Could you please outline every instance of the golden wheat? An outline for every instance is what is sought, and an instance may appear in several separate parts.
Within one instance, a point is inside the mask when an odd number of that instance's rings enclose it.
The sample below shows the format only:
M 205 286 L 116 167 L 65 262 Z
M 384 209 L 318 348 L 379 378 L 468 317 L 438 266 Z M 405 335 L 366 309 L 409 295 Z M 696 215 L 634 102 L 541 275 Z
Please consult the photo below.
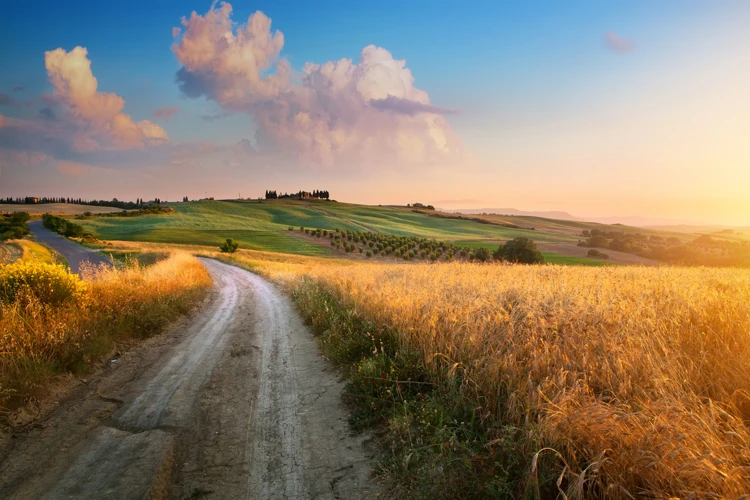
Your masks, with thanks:
M 462 264 L 342 266 L 310 262 L 295 265 L 271 264 L 262 269 L 269 276 L 287 284 L 295 275 L 310 274 L 367 318 L 397 330 L 404 344 L 420 351 L 431 371 L 462 373 L 465 396 L 481 403 L 484 419 L 519 426 L 556 453 L 567 476 L 568 496 L 579 497 L 593 486 L 610 498 L 646 495 L 659 497 L 696 495 L 736 498 L 750 491 L 750 270 L 691 268 L 619 268 L 540 267 Z

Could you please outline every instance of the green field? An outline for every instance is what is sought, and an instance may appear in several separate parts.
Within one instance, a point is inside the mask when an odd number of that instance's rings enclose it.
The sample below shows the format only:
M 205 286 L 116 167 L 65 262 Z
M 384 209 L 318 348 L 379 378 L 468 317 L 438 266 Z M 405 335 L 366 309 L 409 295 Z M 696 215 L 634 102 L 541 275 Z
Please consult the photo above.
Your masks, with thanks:
M 437 216 L 401 207 L 366 206 L 323 201 L 265 200 L 260 203 L 256 201 L 202 201 L 170 204 L 175 213 L 132 217 L 92 217 L 76 220 L 88 230 L 105 240 L 139 241 L 217 246 L 226 238 L 235 238 L 243 248 L 308 255 L 331 255 L 331 250 L 298 237 L 300 227 L 360 231 L 371 231 L 400 236 L 407 235 L 450 241 L 469 246 L 484 246 L 495 249 L 498 244 L 517 237 L 528 237 L 539 243 L 556 243 L 575 244 L 580 238 L 574 231 L 590 226 L 584 223 L 536 219 L 523 223 L 524 228 L 534 221 L 537 230 L 511 228 L 495 224 Z M 604 261 L 549 253 L 548 262 L 563 264 L 588 265 L 606 265 Z M 289 226 L 294 228 L 294 234 L 288 231 Z

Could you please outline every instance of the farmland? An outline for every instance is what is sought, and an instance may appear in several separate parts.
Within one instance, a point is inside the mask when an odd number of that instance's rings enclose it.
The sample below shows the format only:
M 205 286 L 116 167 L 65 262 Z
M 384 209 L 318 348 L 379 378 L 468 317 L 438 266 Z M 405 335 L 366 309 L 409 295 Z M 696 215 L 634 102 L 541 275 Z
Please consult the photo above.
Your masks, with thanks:
M 518 220 L 508 222 L 504 225 L 443 216 L 401 207 L 368 206 L 319 201 L 265 200 L 261 203 L 257 201 L 205 201 L 171 204 L 174 213 L 131 217 L 94 217 L 82 218 L 79 223 L 103 240 L 114 240 L 216 246 L 227 238 L 234 238 L 243 248 L 303 255 L 330 255 L 332 251 L 330 247 L 299 237 L 299 227 L 315 229 L 378 233 L 396 236 L 412 236 L 450 242 L 468 242 L 495 248 L 502 242 L 519 237 L 530 237 L 548 254 L 552 263 L 602 265 L 599 261 L 582 257 L 580 248 L 574 247 L 581 238 L 574 233 L 582 228 L 603 227 L 599 224 L 573 223 L 541 219 L 530 221 L 536 224 L 546 221 L 546 230 L 531 230 L 528 221 L 511 228 Z M 630 263 L 613 256 L 611 263 Z M 545 250 L 543 245 L 554 245 L 554 250 Z
M 750 360 L 750 295 L 750 274 L 747 270 L 667 267 L 649 268 L 595 268 L 500 266 L 458 263 L 404 266 L 376 264 L 341 265 L 328 259 L 266 262 L 263 255 L 242 252 L 229 260 L 266 275 L 289 290 L 306 318 L 318 329 L 322 349 L 349 374 L 355 426 L 384 428 L 388 450 L 381 466 L 402 496 L 417 498 L 556 496 L 561 491 L 571 498 L 594 496 L 611 498 L 704 496 L 734 498 L 748 491 L 749 434 L 745 423 L 750 416 L 750 380 L 746 368 Z

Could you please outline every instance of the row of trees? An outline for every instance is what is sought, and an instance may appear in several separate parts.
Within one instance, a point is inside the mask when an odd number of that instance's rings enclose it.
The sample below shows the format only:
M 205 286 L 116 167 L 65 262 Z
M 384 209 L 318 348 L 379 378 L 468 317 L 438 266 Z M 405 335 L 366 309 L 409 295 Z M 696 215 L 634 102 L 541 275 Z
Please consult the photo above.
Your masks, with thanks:
M 265 199 L 283 199 L 287 198 L 304 199 L 321 199 L 330 200 L 330 193 L 326 190 L 315 190 L 311 192 L 304 191 L 302 190 L 296 193 L 288 193 L 278 194 L 276 190 L 266 190 L 265 195 Z
M 126 209 L 140 208 L 152 204 L 161 204 L 162 201 L 159 197 L 152 201 L 145 201 L 141 198 L 137 198 L 136 202 L 128 201 L 122 201 L 115 198 L 111 200 L 88 200 L 81 198 L 59 197 L 8 197 L 0 200 L 0 202 L 7 204 L 39 204 L 62 203 L 75 204 L 93 206 L 105 206 Z M 187 196 L 182 200 L 187 202 Z
M 535 242 L 528 238 L 517 238 L 501 245 L 493 252 L 484 247 L 473 249 L 467 246 L 462 247 L 448 241 L 440 241 L 413 236 L 401 236 L 363 231 L 314 229 L 300 227 L 300 232 L 319 238 L 329 238 L 331 246 L 338 250 L 343 249 L 346 253 L 358 252 L 368 257 L 375 255 L 390 256 L 407 261 L 419 259 L 434 261 L 442 260 L 449 261 L 460 258 L 472 261 L 486 262 L 492 260 L 530 264 L 544 263 L 544 258 L 537 248 Z M 289 231 L 293 231 L 294 227 L 288 227 Z

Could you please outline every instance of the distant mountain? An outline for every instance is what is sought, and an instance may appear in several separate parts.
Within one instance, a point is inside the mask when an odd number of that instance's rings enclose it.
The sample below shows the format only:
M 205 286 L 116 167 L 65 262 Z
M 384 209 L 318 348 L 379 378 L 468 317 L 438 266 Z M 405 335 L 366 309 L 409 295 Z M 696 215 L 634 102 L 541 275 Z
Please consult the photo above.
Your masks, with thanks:
M 553 219 L 574 221 L 583 219 L 577 218 L 566 212 L 558 211 L 525 211 L 512 208 L 491 208 L 469 209 L 447 209 L 437 208 L 441 211 L 451 213 L 459 213 L 468 215 L 473 214 L 492 214 L 501 215 L 524 216 L 529 216 Z

